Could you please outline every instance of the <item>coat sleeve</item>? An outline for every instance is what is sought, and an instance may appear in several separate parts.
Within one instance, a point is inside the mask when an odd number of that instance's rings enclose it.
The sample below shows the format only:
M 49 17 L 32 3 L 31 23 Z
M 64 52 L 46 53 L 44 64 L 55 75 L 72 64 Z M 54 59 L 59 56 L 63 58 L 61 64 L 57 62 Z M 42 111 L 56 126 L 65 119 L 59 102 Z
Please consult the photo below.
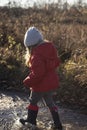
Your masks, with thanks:
M 29 75 L 25 78 L 23 82 L 25 86 L 26 85 L 27 87 L 31 87 L 36 84 L 40 83 L 40 81 L 42 81 L 46 73 L 45 65 L 44 60 L 41 59 L 40 56 L 36 55 L 38 56 L 33 56 L 31 60 L 31 71 Z

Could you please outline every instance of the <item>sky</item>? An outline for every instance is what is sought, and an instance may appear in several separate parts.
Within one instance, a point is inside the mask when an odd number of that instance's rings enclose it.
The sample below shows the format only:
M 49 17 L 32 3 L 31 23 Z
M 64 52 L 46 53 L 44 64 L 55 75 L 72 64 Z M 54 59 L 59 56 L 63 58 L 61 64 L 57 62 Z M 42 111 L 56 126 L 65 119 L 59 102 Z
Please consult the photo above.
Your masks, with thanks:
M 27 1 L 28 1 L 28 4 L 29 2 L 31 6 L 34 2 L 39 2 L 44 1 L 49 2 L 47 1 L 52 1 L 53 2 L 58 0 L 33 0 L 29 1 L 31 0 L 21 0 L 21 3 L 23 6 L 26 5 Z M 20 0 L 0 0 L 0 6 L 4 6 L 5 5 L 10 1 L 13 2 L 11 1 L 15 1 L 19 3 L 20 3 Z M 63 0 L 61 1 L 66 1 L 71 5 L 77 2 L 79 0 Z M 82 0 L 82 1 L 87 3 L 87 0 Z

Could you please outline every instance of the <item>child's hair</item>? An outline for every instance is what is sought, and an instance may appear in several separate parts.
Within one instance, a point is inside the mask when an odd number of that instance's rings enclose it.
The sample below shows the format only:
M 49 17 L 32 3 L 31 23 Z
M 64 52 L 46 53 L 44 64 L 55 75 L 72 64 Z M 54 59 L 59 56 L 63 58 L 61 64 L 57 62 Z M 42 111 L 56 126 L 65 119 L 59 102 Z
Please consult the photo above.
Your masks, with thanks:
M 26 47 L 26 51 L 25 58 L 25 63 L 27 67 L 28 67 L 32 66 L 30 65 L 30 61 L 31 51 L 32 47 Z

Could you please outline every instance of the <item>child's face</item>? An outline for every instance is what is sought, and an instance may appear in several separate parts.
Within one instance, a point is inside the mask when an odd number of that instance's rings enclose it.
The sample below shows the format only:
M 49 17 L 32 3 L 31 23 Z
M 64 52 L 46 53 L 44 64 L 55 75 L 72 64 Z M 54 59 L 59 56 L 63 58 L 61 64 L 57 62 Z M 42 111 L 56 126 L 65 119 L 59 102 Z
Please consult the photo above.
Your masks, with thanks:
M 29 48 L 29 52 L 31 55 L 32 48 L 34 47 L 30 46 Z
M 29 52 L 31 53 L 32 49 L 36 47 L 38 45 L 35 45 L 27 47 L 29 48 Z

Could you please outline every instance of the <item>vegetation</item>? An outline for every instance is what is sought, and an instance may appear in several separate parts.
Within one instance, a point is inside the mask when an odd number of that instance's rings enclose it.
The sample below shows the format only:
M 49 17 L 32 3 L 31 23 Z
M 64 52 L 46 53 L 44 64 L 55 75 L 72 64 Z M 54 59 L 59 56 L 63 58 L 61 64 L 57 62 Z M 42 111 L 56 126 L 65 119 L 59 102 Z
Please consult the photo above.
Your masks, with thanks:
M 66 10 L 61 10 L 57 8 L 55 9 L 51 7 L 50 9 L 43 8 L 41 9 L 35 8 L 37 7 L 25 9 L 18 7 L 11 8 L 5 7 L 1 7 L 0 10 L 0 63 L 0 88 L 3 89 L 9 89 L 14 88 L 19 90 L 23 88 L 23 86 L 22 81 L 27 74 L 28 73 L 27 69 L 29 68 L 25 67 L 24 60 L 25 49 L 23 45 L 23 40 L 25 32 L 29 26 L 35 26 L 42 31 L 43 34 L 46 39 L 53 41 L 56 46 L 57 49 L 61 60 L 61 65 L 59 69 L 58 68 L 58 72 L 60 76 L 60 87 L 58 91 L 58 97 L 61 101 L 81 105 L 86 107 L 87 105 L 87 93 L 86 95 L 87 89 L 87 9 L 85 8 L 78 9 L 74 7 L 71 8 Z

